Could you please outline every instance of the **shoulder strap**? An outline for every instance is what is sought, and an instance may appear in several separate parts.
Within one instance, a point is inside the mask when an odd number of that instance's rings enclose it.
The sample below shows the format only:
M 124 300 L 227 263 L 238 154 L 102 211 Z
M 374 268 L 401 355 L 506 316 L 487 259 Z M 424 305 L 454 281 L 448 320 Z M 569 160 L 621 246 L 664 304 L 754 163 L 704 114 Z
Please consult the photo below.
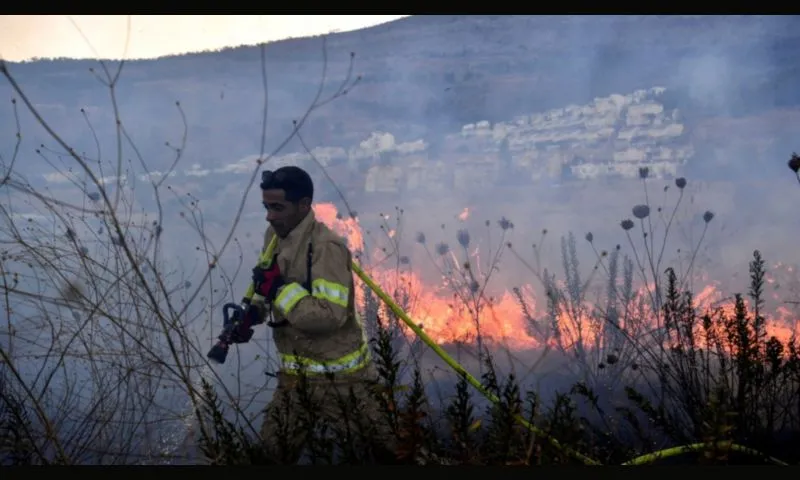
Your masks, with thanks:
M 260 259 L 260 263 L 268 267 L 273 258 L 273 253 L 277 244 L 277 235 L 273 235 L 267 247 L 262 254 Z M 312 277 L 313 246 L 310 240 L 309 242 L 307 252 L 307 275 L 305 285 L 306 290 L 311 291 Z
M 278 236 L 274 233 L 267 246 L 262 253 L 259 260 L 259 264 L 267 268 L 271 262 L 273 257 L 273 253 L 277 245 L 278 241 Z
M 307 275 L 305 285 L 306 290 L 310 292 L 312 291 L 312 270 L 313 252 L 313 248 L 312 243 L 310 240 L 308 244 L 307 255 Z

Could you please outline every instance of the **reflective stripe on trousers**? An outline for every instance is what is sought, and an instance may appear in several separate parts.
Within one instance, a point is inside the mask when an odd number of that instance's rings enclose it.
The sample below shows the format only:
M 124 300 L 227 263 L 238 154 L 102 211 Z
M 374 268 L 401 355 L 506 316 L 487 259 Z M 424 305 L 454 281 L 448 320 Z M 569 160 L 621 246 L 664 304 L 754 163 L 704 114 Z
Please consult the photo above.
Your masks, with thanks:
M 351 373 L 359 370 L 367 365 L 371 358 L 368 343 L 363 343 L 358 350 L 333 361 L 329 361 L 321 362 L 298 356 L 281 354 L 282 371 L 291 374 L 299 374 L 301 370 L 310 375 L 318 375 L 328 373 Z

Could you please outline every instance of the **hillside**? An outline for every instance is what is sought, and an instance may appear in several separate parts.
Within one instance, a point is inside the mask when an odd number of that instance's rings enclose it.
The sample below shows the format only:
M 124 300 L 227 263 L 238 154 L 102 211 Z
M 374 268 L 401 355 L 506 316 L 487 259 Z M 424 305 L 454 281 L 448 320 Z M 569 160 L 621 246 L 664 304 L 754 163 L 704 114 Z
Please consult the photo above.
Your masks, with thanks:
M 376 131 L 390 132 L 401 142 L 423 138 L 432 143 L 470 123 L 508 121 L 516 116 L 593 102 L 594 98 L 662 86 L 670 92 L 666 108 L 680 108 L 688 126 L 712 117 L 744 117 L 800 105 L 800 62 L 795 53 L 800 47 L 798 17 L 654 16 L 527 17 L 523 16 L 414 16 L 365 30 L 330 35 L 327 42 L 329 92 L 344 78 L 351 51 L 356 53 L 355 71 L 363 76 L 359 86 L 336 104 L 317 111 L 304 132 L 309 146 L 351 147 Z M 117 94 L 124 121 L 145 156 L 160 165 L 170 159 L 163 142 L 178 140 L 182 127 L 173 102 L 180 100 L 189 128 L 188 158 L 201 167 L 213 167 L 258 152 L 263 96 L 259 48 L 246 47 L 127 63 Z M 110 133 L 113 125 L 108 93 L 88 70 L 98 64 L 92 61 L 50 60 L 11 65 L 11 71 L 57 129 L 81 147 L 95 149 L 78 109 L 86 108 L 98 133 Z M 291 120 L 300 116 L 318 88 L 323 61 L 320 38 L 281 41 L 267 46 L 270 99 L 270 145 L 279 141 L 290 128 Z M 12 116 L 3 114 L 0 129 L 13 132 Z M 0 87 L 5 96 L 9 96 L 7 84 Z M 299 145 L 290 145 L 287 151 L 299 150 Z

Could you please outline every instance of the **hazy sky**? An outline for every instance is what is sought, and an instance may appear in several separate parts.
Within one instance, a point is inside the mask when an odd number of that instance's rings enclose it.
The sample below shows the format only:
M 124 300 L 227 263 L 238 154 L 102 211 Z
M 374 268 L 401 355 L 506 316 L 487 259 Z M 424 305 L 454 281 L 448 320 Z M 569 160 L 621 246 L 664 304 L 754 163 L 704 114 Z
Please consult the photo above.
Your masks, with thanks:
M 363 28 L 404 17 L 404 15 L 290 15 L 286 16 L 264 15 L 237 16 L 229 15 L 1 15 L 0 20 L 0 58 L 11 61 L 20 61 L 35 57 L 120 58 L 125 54 L 128 25 L 130 21 L 130 40 L 128 44 L 126 58 L 145 58 L 231 46 L 322 34 L 336 30 L 345 31 Z

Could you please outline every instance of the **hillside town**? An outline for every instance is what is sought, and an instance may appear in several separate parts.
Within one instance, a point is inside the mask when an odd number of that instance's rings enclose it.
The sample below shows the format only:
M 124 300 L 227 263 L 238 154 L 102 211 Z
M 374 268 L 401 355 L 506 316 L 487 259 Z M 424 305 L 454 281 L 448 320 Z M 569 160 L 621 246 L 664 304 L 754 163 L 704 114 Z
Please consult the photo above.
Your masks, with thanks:
M 390 132 L 373 132 L 370 137 L 348 150 L 338 147 L 317 147 L 311 151 L 316 160 L 328 167 L 338 184 L 346 191 L 389 194 L 425 190 L 454 189 L 458 191 L 483 187 L 496 187 L 542 183 L 557 184 L 569 179 L 582 180 L 604 177 L 636 177 L 639 167 L 647 166 L 654 177 L 673 177 L 693 152 L 677 109 L 667 110 L 661 100 L 666 89 L 657 87 L 624 95 L 617 94 L 595 99 L 587 105 L 570 105 L 563 108 L 517 117 L 510 121 L 492 124 L 487 121 L 464 125 L 459 132 L 448 135 L 434 148 L 423 140 L 398 143 Z M 289 153 L 277 159 L 278 164 L 307 165 L 313 161 L 308 153 Z

